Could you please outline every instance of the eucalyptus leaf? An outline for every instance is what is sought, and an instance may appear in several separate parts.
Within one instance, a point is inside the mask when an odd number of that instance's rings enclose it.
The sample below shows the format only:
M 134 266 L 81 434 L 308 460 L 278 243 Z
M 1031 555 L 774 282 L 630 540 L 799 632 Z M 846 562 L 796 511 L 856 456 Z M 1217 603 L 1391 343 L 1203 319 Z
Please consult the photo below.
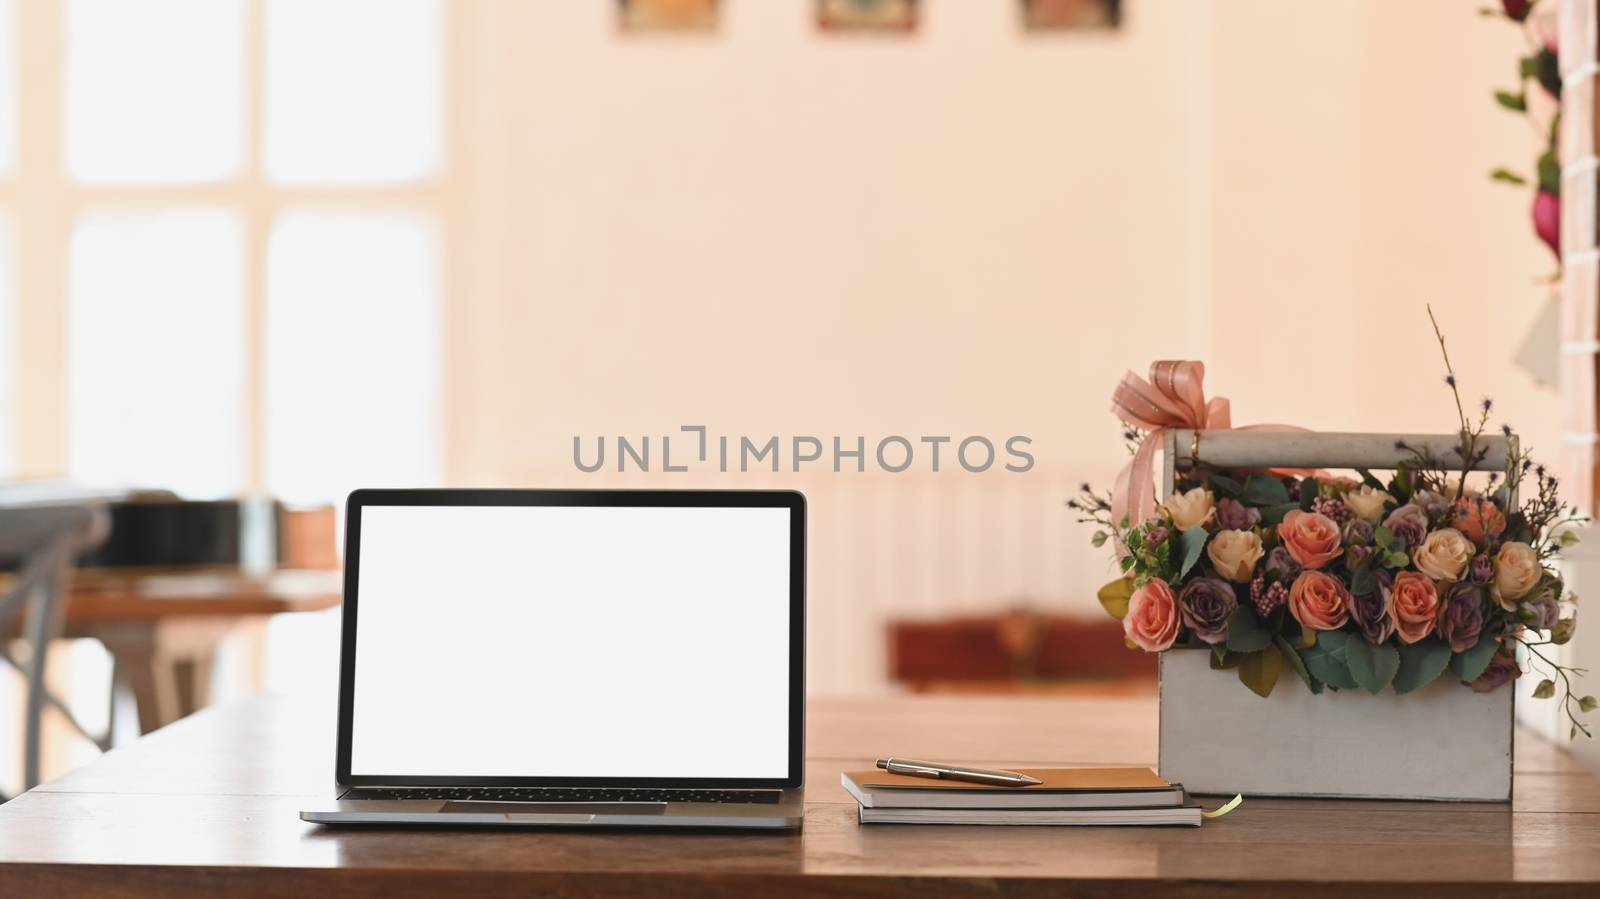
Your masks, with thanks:
M 1555 693 L 1556 685 L 1553 680 L 1545 679 L 1537 685 L 1532 694 L 1533 698 L 1544 699 L 1552 697 Z
M 1311 512 L 1318 494 L 1318 483 L 1314 478 L 1308 477 L 1301 481 L 1299 489 L 1299 508 L 1303 511 Z
M 1262 651 L 1245 655 L 1241 660 L 1238 669 L 1238 679 L 1258 695 L 1264 698 L 1270 695 L 1283 667 L 1283 658 L 1276 646 L 1269 645 Z
M 1395 541 L 1395 537 L 1392 531 L 1388 527 L 1380 526 L 1374 529 L 1373 539 L 1376 546 L 1382 549 L 1387 550 L 1391 548 Z
M 1355 689 L 1357 685 L 1349 670 L 1346 660 L 1344 634 L 1339 631 L 1321 632 L 1316 645 L 1303 651 L 1302 656 L 1311 675 L 1333 689 Z
M 1248 505 L 1257 506 L 1278 506 L 1292 503 L 1287 490 L 1279 479 L 1267 474 L 1254 474 L 1247 479 L 1242 492 L 1242 501 Z
M 1394 689 L 1397 694 L 1405 694 L 1425 685 L 1438 677 L 1449 663 L 1451 656 L 1450 647 L 1436 638 L 1430 637 L 1421 641 L 1401 647 L 1399 651 L 1400 661 L 1399 670 L 1394 679 Z
M 1120 578 L 1106 584 L 1099 589 L 1097 596 L 1101 604 L 1112 617 L 1118 620 L 1122 620 L 1126 617 L 1131 596 L 1134 591 L 1133 582 L 1131 578 Z
M 1242 485 L 1234 478 L 1219 474 L 1210 477 L 1210 485 L 1214 493 L 1227 497 L 1238 498 L 1243 490 Z
M 1198 561 L 1203 551 L 1209 535 L 1204 527 L 1197 526 L 1186 529 L 1182 532 L 1183 561 L 1180 570 L 1180 577 L 1186 576 Z
M 1293 502 L 1279 505 L 1261 508 L 1262 523 L 1265 527 L 1279 525 L 1288 512 L 1298 510 L 1299 506 Z
M 1463 681 L 1471 682 L 1477 679 L 1489 665 L 1500 644 L 1488 636 L 1483 636 L 1474 646 L 1465 651 L 1453 655 L 1450 664 L 1452 672 Z
M 1359 637 L 1351 637 L 1344 642 L 1344 651 L 1349 672 L 1358 685 L 1374 695 L 1392 683 L 1399 667 L 1400 659 L 1398 651 L 1388 645 L 1374 645 Z
M 1228 620 L 1228 633 L 1226 645 L 1231 652 L 1246 653 L 1261 651 L 1272 642 L 1272 634 L 1262 627 L 1254 611 L 1241 604 L 1231 614 Z
M 1358 596 L 1363 596 L 1373 592 L 1378 584 L 1375 572 L 1369 566 L 1363 565 L 1354 569 L 1351 575 L 1350 589 L 1352 593 Z

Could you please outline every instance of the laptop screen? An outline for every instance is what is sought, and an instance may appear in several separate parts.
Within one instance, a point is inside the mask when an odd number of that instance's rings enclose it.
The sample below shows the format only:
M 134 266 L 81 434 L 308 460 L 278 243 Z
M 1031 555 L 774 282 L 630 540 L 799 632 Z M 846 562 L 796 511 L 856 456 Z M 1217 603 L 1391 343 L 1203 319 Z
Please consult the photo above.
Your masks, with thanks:
M 791 512 L 789 508 L 584 505 L 366 505 L 359 509 L 358 589 L 349 731 L 352 777 L 432 778 L 782 779 L 789 773 Z

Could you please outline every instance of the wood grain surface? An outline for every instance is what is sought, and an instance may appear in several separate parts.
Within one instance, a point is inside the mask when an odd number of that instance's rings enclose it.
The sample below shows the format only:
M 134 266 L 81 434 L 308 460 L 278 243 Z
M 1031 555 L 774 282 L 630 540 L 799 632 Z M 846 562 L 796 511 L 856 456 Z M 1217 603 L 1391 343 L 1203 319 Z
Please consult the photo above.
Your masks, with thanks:
M 1155 764 L 1157 708 L 1148 698 L 914 696 L 810 703 L 806 827 L 795 835 L 511 830 L 324 829 L 297 820 L 299 808 L 332 788 L 332 708 L 267 696 L 203 711 L 0 807 L 0 896 L 424 895 L 695 896 L 1094 896 L 1159 894 L 1166 896 L 1600 896 L 1600 781 L 1555 747 L 1519 732 L 1514 800 L 1509 805 L 1250 799 L 1235 813 L 1197 829 L 1017 828 L 857 825 L 854 804 L 838 784 L 840 770 L 866 767 L 878 755 L 903 754 L 991 766 Z M 1418 760 L 1372 759 L 1372 763 L 1416 764 Z

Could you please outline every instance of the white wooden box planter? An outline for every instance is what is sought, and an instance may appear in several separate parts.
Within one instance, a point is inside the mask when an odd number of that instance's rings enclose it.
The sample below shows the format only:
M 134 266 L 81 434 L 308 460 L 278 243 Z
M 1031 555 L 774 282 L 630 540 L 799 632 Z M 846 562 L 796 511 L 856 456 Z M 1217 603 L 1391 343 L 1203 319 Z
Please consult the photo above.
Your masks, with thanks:
M 1211 670 L 1208 650 L 1177 648 L 1161 654 L 1159 772 L 1196 794 L 1480 801 L 1509 801 L 1511 795 L 1514 685 L 1477 694 L 1446 672 L 1434 681 L 1404 696 L 1387 690 L 1374 695 L 1359 689 L 1313 693 L 1286 667 L 1270 697 L 1262 698 L 1242 685 L 1232 671 Z M 1392 435 L 1201 431 L 1196 445 L 1193 431 L 1174 430 L 1166 434 L 1164 491 L 1171 492 L 1176 470 L 1189 467 L 1195 448 L 1202 463 L 1220 468 L 1281 467 L 1392 469 L 1407 456 L 1394 448 L 1396 440 L 1432 447 L 1443 460 L 1456 442 L 1455 435 Z M 1497 437 L 1479 470 L 1503 470 L 1513 443 Z

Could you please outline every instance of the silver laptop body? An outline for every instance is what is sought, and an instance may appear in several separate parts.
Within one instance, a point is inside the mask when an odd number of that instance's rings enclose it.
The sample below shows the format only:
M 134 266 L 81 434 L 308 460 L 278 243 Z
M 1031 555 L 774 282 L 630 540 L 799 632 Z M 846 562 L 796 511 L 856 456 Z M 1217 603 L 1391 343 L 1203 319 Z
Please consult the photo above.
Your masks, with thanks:
M 490 826 L 795 830 L 803 821 L 805 503 L 800 493 L 784 491 L 446 490 L 357 490 L 348 497 L 335 786 L 331 799 L 301 812 L 302 820 L 327 825 Z

